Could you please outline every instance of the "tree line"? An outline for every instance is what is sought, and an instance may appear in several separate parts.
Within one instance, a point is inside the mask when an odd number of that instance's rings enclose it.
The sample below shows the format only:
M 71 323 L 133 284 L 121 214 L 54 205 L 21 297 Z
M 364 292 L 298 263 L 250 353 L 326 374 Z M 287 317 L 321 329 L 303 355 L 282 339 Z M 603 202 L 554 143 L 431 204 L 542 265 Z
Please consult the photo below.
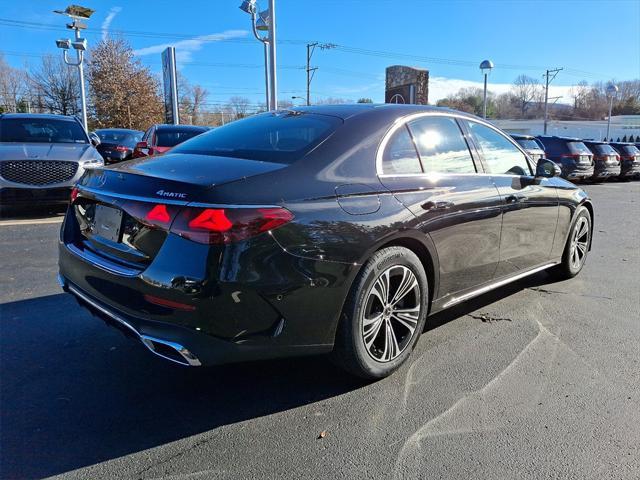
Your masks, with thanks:
M 88 117 L 91 128 L 123 127 L 144 130 L 152 124 L 164 122 L 164 106 L 160 78 L 136 58 L 130 45 L 124 39 L 107 37 L 92 48 L 86 65 L 88 92 Z M 15 112 L 54 113 L 66 115 L 79 115 L 80 106 L 77 69 L 65 64 L 60 55 L 43 56 L 38 66 L 22 69 L 9 66 L 0 53 L 0 111 Z M 223 102 L 209 101 L 209 90 L 200 85 L 192 84 L 183 76 L 179 74 L 178 82 L 180 123 L 217 126 L 267 109 L 264 104 L 254 103 L 244 96 L 233 96 Z M 487 114 L 489 118 L 528 119 L 542 117 L 544 108 L 544 87 L 534 78 L 521 74 L 516 78 L 510 91 L 499 95 L 488 91 Z M 583 81 L 570 89 L 571 105 L 563 104 L 550 105 L 549 117 L 564 120 L 576 119 L 585 120 L 601 119 L 607 117 L 609 101 L 605 90 L 606 84 L 602 82 L 591 84 Z M 614 100 L 612 114 L 617 115 L 640 114 L 640 80 L 617 82 L 619 91 Z M 473 87 L 461 89 L 456 93 L 438 101 L 437 105 L 482 115 L 483 89 Z M 316 104 L 348 103 L 348 99 L 330 97 L 315 101 Z M 279 109 L 294 106 L 290 100 L 279 101 Z M 361 98 L 357 102 L 365 103 L 372 102 L 370 98 Z
M 526 75 L 519 75 L 514 81 L 510 91 L 497 95 L 489 91 L 487 97 L 487 117 L 498 119 L 531 119 L 544 117 L 545 88 L 537 80 Z M 569 90 L 570 104 L 549 102 L 548 117 L 560 120 L 602 120 L 608 116 L 609 102 L 605 82 L 597 82 L 590 85 L 584 80 Z M 619 90 L 613 100 L 612 115 L 640 115 L 640 79 L 616 82 Z M 474 87 L 460 89 L 456 93 L 438 101 L 437 105 L 455 109 L 482 116 L 483 104 L 483 89 Z

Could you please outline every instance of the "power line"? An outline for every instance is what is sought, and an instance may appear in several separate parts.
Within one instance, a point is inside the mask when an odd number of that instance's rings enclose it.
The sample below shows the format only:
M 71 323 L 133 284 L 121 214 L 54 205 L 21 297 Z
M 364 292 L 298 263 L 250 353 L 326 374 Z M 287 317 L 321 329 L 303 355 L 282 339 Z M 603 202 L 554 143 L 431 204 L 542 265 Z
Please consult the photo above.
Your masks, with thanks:
M 561 67 L 554 69 L 547 69 L 545 75 L 545 92 L 544 115 L 544 126 L 543 128 L 545 136 L 547 134 L 548 114 L 549 86 L 551 82 L 555 79 L 559 72 L 564 69 Z M 556 100 L 561 97 L 554 97 Z

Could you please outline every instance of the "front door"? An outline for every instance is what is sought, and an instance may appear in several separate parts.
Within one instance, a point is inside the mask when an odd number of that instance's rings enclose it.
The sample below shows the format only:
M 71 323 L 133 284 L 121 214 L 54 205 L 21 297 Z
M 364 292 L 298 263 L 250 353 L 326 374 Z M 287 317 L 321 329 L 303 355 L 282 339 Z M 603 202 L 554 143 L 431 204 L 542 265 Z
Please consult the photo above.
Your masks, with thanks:
M 415 119 L 397 129 L 389 140 L 383 153 L 380 180 L 416 217 L 416 227 L 430 237 L 437 250 L 439 266 L 439 289 L 434 298 L 442 298 L 487 282 L 493 278 L 499 259 L 501 212 L 500 196 L 489 175 L 478 175 L 474 160 L 455 117 L 442 115 L 429 115 Z
M 501 196 L 503 208 L 502 233 L 500 243 L 500 261 L 496 274 L 496 278 L 505 276 L 543 264 L 549 260 L 558 221 L 559 203 L 556 188 L 551 185 L 548 179 L 534 178 L 532 168 L 525 154 L 506 136 L 497 130 L 478 122 L 466 121 L 471 138 L 480 154 L 486 170 L 491 173 L 491 177 Z

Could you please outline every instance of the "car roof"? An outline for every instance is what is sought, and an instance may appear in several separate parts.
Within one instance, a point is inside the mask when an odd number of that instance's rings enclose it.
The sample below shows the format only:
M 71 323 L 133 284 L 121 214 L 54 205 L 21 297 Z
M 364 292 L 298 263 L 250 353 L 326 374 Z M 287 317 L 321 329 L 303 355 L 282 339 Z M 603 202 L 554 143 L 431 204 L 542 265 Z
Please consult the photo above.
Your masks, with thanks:
M 536 137 L 532 135 L 520 134 L 509 134 L 512 138 L 516 139 L 531 140 L 535 140 Z
M 19 118 L 30 119 L 28 118 L 37 119 L 52 119 L 77 122 L 78 121 L 75 117 L 71 116 L 62 115 L 54 114 L 40 114 L 18 113 L 5 113 L 0 115 L 0 118 Z
M 566 141 L 579 142 L 583 142 L 583 140 L 579 138 L 574 137 L 556 136 L 544 135 L 540 135 L 536 138 L 543 138 L 556 139 Z
M 474 115 L 444 107 L 439 107 L 426 105 L 408 104 L 385 104 L 357 103 L 355 104 L 335 104 L 327 105 L 297 106 L 285 110 L 313 113 L 338 117 L 344 120 L 351 117 L 381 112 L 385 112 L 391 115 L 397 115 L 404 116 L 416 113 L 429 112 L 446 112 L 471 119 L 482 120 Z
M 159 124 L 155 125 L 155 128 L 161 130 L 178 128 L 181 129 L 187 129 L 200 130 L 204 131 L 208 130 L 208 127 L 192 125 L 184 125 L 180 124 L 176 125 L 172 124 Z
M 97 129 L 93 131 L 98 132 L 112 132 L 131 133 L 144 133 L 141 131 L 132 129 L 116 128 L 105 128 L 101 129 Z

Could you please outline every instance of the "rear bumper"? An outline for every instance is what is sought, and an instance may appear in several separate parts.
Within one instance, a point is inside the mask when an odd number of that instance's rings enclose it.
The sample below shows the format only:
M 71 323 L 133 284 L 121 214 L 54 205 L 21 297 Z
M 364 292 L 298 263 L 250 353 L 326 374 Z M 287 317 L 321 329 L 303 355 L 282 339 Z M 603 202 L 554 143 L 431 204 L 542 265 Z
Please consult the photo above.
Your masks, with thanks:
M 64 242 L 64 229 L 71 228 L 68 213 L 59 243 L 59 261 L 61 286 L 78 299 L 81 305 L 104 320 L 140 340 L 149 348 L 158 342 L 170 347 L 174 344 L 184 348 L 203 366 L 253 360 L 324 353 L 332 350 L 336 327 L 345 297 L 356 269 L 355 265 L 297 257 L 282 250 L 269 235 L 257 236 L 252 244 L 236 244 L 224 247 L 204 245 L 170 234 L 151 264 L 141 271 L 117 271 L 86 256 Z M 148 302 L 148 295 L 192 306 L 188 312 Z M 178 356 L 178 363 L 188 364 Z
M 54 204 L 65 204 L 69 202 L 69 198 L 71 187 L 59 187 L 55 188 L 0 188 L 0 204 L 9 206 L 14 205 L 31 205 Z
M 628 162 L 622 163 L 620 175 L 622 177 L 633 177 L 640 176 L 640 165 L 636 164 L 631 164 Z
M 563 165 L 562 169 L 563 173 L 563 177 L 570 180 L 575 179 L 583 179 L 592 177 L 594 174 L 594 167 L 586 168 L 577 168 L 575 167 L 571 168 L 569 167 L 568 169 L 566 165 Z
M 595 170 L 592 178 L 597 179 L 604 179 L 620 175 L 621 169 L 619 165 L 617 166 L 604 166 Z

